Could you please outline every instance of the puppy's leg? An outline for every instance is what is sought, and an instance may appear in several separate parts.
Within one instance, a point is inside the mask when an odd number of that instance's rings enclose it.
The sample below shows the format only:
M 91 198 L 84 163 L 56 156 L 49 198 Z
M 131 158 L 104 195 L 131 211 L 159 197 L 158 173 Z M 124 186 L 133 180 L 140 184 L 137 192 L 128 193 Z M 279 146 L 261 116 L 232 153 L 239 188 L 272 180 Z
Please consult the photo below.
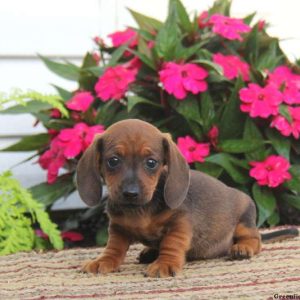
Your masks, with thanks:
M 128 238 L 117 231 L 110 227 L 108 243 L 102 255 L 94 260 L 89 261 L 83 265 L 82 270 L 83 272 L 92 273 L 100 273 L 105 274 L 111 272 L 118 271 L 119 267 L 124 260 L 125 256 L 130 244 L 130 242 Z
M 234 236 L 234 240 L 235 242 L 231 249 L 231 257 L 234 259 L 240 259 L 249 258 L 256 254 L 260 253 L 261 247 L 261 237 L 259 233 L 255 223 L 256 217 L 256 212 L 255 208 L 254 203 L 250 202 L 248 207 L 245 212 L 242 216 L 240 220 L 235 229 Z
M 170 228 L 167 234 L 163 238 L 160 244 L 159 255 L 157 259 L 152 263 L 148 267 L 145 275 L 152 277 L 165 277 L 174 276 L 181 271 L 185 262 L 186 253 L 190 247 L 191 240 L 192 236 L 192 229 L 190 224 L 186 217 L 179 217 Z
M 140 264 L 146 264 L 151 263 L 156 260 L 159 254 L 159 250 L 154 248 L 147 247 L 143 249 L 139 255 L 138 260 Z

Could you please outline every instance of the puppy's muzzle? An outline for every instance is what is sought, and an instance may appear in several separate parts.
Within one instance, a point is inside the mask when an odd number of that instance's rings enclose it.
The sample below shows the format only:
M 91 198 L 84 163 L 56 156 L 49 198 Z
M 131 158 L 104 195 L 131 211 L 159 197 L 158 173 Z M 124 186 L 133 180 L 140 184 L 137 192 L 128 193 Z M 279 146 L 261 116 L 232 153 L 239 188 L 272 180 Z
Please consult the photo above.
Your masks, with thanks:
M 137 200 L 139 199 L 140 193 L 140 189 L 138 185 L 134 183 L 130 184 L 127 184 L 123 187 L 122 192 L 123 197 L 126 203 L 127 201 L 128 203 L 129 204 L 134 204 L 138 205 Z

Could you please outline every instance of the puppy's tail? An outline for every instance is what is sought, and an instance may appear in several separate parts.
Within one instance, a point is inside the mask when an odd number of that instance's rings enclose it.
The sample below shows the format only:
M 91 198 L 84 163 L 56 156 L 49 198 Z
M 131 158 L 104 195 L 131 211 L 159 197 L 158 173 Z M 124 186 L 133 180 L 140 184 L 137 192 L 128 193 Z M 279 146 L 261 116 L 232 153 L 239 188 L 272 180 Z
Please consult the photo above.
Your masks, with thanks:
M 265 243 L 272 243 L 283 240 L 291 238 L 295 238 L 295 237 L 299 236 L 299 230 L 296 228 L 289 228 L 287 229 L 286 229 L 275 231 L 274 232 L 261 234 L 262 242 Z

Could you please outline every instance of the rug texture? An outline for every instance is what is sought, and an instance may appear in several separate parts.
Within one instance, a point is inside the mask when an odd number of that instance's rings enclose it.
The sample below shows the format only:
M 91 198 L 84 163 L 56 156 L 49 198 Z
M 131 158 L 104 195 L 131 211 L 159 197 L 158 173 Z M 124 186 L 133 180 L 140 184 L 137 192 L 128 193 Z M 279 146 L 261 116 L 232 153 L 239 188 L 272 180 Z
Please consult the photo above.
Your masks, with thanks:
M 190 299 L 194 300 L 201 299 L 280 299 L 280 296 L 294 296 L 286 299 L 300 299 L 300 237 L 271 244 L 264 244 L 262 253 L 250 260 L 232 261 L 225 258 L 187 263 L 182 274 L 174 278 L 160 279 L 145 278 L 143 274 L 147 266 L 137 264 L 136 259 L 142 247 L 141 245 L 132 245 L 120 272 L 103 276 L 99 275 L 82 274 L 78 272 L 79 267 L 83 261 L 96 257 L 103 249 L 96 248 L 90 249 L 74 249 L 57 252 L 37 253 L 20 253 L 0 258 L 0 300 L 20 299 L 24 300 L 53 299 Z

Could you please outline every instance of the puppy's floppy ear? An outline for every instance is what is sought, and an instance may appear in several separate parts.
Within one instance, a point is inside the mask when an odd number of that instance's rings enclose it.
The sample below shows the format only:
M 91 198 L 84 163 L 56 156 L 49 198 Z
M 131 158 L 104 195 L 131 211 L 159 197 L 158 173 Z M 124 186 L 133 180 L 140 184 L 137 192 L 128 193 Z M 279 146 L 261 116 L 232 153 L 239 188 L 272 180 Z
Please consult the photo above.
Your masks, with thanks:
M 76 178 L 78 191 L 81 198 L 87 205 L 92 206 L 97 205 L 101 201 L 102 193 L 102 185 L 100 173 L 100 159 L 101 151 L 103 140 L 100 134 L 95 137 L 95 138 L 93 143 L 89 146 L 80 159 L 77 166 L 77 173 Z
M 167 163 L 168 171 L 166 181 L 164 189 L 164 198 L 167 204 L 170 208 L 174 209 L 180 206 L 185 199 L 189 188 L 190 178 L 190 170 L 188 165 L 185 159 L 181 154 L 176 145 L 172 140 L 170 134 L 164 134 L 163 143 L 166 165 Z

